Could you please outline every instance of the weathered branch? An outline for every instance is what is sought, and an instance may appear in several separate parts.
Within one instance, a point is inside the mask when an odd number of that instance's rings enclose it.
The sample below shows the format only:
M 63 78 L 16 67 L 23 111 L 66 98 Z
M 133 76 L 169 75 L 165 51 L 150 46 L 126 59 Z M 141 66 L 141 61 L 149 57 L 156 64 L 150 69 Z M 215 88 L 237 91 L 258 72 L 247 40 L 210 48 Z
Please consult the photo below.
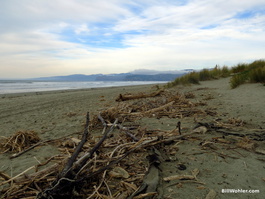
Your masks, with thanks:
M 39 142 L 33 145 L 18 153 L 16 153 L 10 156 L 10 160 L 11 159 L 15 158 L 21 155 L 34 148 L 38 146 L 47 143 L 45 141 L 43 142 Z
M 125 127 L 120 124 L 116 124 L 115 126 L 122 131 L 124 131 L 126 135 L 127 135 L 133 139 L 133 140 L 137 142 L 138 140 L 139 142 L 139 139 L 135 137 L 132 133 L 128 132 L 131 130 L 136 128 L 134 127 Z M 111 126 L 114 124 L 106 124 Z
M 58 197 L 59 195 L 62 196 L 61 192 L 66 192 L 71 193 L 72 189 L 74 188 L 73 183 L 77 182 L 79 178 L 78 174 L 79 175 L 87 162 L 89 160 L 102 144 L 107 137 L 110 132 L 112 132 L 118 120 L 117 119 L 108 131 L 106 131 L 100 141 L 87 153 L 83 156 L 76 162 L 75 161 L 85 142 L 88 134 L 88 129 L 89 117 L 87 113 L 87 120 L 84 132 L 82 139 L 79 144 L 76 148 L 73 154 L 66 164 L 63 170 L 60 174 L 57 180 L 56 180 L 52 183 L 52 187 L 48 188 L 43 192 L 38 194 L 38 199 L 51 198 Z M 70 174 L 72 175 L 67 175 Z
M 35 166 L 31 166 L 31 167 L 27 169 L 21 173 L 13 177 L 8 180 L 1 183 L 0 182 L 0 186 L 4 185 L 5 184 L 13 181 L 17 178 L 21 176 L 30 170 L 35 168 Z
M 74 166 L 74 170 L 78 171 L 86 164 L 87 160 L 91 158 L 93 155 L 98 149 L 104 141 L 107 138 L 108 134 L 112 132 L 115 126 L 118 121 L 117 118 L 116 120 L 109 130 L 105 132 L 103 136 L 99 142 L 92 148 L 90 152 L 87 153 L 78 160 Z
M 67 163 L 62 171 L 59 176 L 59 178 L 61 178 L 67 176 L 67 175 L 75 161 L 78 155 L 82 149 L 82 148 L 86 141 L 88 136 L 89 117 L 89 113 L 88 111 L 86 118 L 86 122 L 84 132 L 81 140 L 77 146 L 74 152 L 70 158 L 69 159 Z
M 107 126 L 107 124 L 100 114 L 99 113 L 98 118 L 102 123 L 104 127 L 104 130 Z

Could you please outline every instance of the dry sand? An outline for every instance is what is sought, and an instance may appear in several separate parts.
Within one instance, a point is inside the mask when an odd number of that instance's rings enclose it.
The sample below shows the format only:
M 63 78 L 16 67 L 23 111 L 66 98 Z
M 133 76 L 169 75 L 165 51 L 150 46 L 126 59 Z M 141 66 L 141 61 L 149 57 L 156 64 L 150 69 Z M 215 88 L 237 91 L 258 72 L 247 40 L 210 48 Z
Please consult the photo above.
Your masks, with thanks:
M 216 137 L 222 138 L 223 134 L 211 131 L 191 140 L 183 140 L 177 144 L 179 151 L 171 157 L 171 161 L 165 161 L 161 163 L 161 179 L 168 176 L 190 174 L 195 169 L 199 169 L 198 179 L 202 184 L 181 181 L 161 182 L 158 189 L 159 193 L 158 198 L 177 198 L 181 199 L 196 198 L 206 198 L 210 190 L 216 194 L 216 198 L 254 198 L 258 199 L 265 198 L 265 177 L 264 154 L 260 154 L 240 148 L 228 149 L 221 144 L 214 144 L 218 148 L 213 151 L 207 147 L 203 149 L 201 145 L 207 141 L 211 141 Z M 79 90 L 18 94 L 0 95 L 0 118 L 1 124 L 0 135 L 8 137 L 21 130 L 32 130 L 38 133 L 42 140 L 52 139 L 76 133 L 82 134 L 85 116 L 88 111 L 93 115 L 116 104 L 115 99 L 120 93 L 128 93 L 148 92 L 155 89 L 151 84 L 143 86 L 136 86 Z M 151 129 L 171 130 L 175 128 L 177 122 L 181 121 L 183 131 L 189 132 L 198 122 L 209 123 L 216 121 L 226 123 L 231 120 L 244 123 L 241 132 L 236 132 L 241 134 L 258 133 L 263 134 L 264 139 L 265 119 L 265 87 L 260 84 L 247 84 L 233 90 L 229 88 L 229 78 L 203 82 L 199 85 L 173 88 L 185 93 L 192 92 L 195 96 L 191 101 L 206 103 L 201 109 L 216 111 L 218 115 L 210 116 L 175 119 L 163 118 L 159 119 L 153 118 L 144 118 L 138 121 L 141 126 Z M 14 159 L 9 159 L 10 154 L 0 154 L 0 170 L 12 176 L 17 174 L 59 152 L 56 148 L 51 145 L 38 147 Z M 230 189 L 259 190 L 260 193 L 240 193 L 234 194 L 230 193 L 222 194 L 221 189 Z M 265 140 L 257 142 L 259 151 L 265 151 Z M 178 165 L 186 165 L 186 170 L 180 170 Z M 231 139 L 242 139 L 239 137 L 231 136 Z

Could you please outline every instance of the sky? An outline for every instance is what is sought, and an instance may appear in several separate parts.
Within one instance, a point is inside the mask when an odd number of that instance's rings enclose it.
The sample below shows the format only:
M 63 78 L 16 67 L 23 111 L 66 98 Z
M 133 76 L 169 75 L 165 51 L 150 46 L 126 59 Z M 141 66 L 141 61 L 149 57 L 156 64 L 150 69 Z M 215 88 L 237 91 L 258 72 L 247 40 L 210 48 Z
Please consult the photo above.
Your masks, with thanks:
M 259 0 L 130 0 L 55 0 L 51 1 L 43 0 L 1 0 L 0 15 L 0 78 L 26 78 L 78 74 L 105 74 L 129 72 L 140 69 L 159 70 L 174 70 L 210 68 L 219 65 L 233 66 L 239 63 L 248 62 L 265 58 L 265 0 Z

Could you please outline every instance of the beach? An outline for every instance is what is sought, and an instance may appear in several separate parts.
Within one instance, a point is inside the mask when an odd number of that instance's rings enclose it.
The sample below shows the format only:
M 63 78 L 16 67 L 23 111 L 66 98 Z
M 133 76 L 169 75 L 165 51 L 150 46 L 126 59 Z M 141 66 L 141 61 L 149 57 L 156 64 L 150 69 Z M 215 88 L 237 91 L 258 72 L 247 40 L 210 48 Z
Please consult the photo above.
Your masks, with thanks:
M 161 161 L 160 166 L 161 173 L 158 188 L 158 198 L 257 198 L 264 198 L 265 172 L 264 166 L 265 156 L 265 143 L 264 139 L 265 129 L 265 113 L 264 109 L 265 87 L 261 84 L 245 84 L 235 89 L 229 88 L 229 78 L 202 82 L 200 85 L 178 86 L 167 90 L 180 93 L 186 97 L 190 104 L 195 104 L 196 111 L 201 110 L 200 114 L 195 113 L 190 116 L 181 115 L 175 118 L 164 116 L 145 117 L 140 118 L 133 122 L 145 129 L 164 132 L 174 130 L 178 122 L 182 123 L 181 128 L 184 134 L 192 131 L 197 124 L 208 124 L 208 131 L 198 136 L 189 137 L 189 139 L 178 140 L 174 145 L 167 145 L 168 149 L 173 146 L 177 149 L 169 160 Z M 19 131 L 35 131 L 42 140 L 54 139 L 69 135 L 80 139 L 83 132 L 87 111 L 92 118 L 107 109 L 117 106 L 120 102 L 116 101 L 117 97 L 121 94 L 151 93 L 161 89 L 164 85 L 140 85 L 132 86 L 56 91 L 9 94 L 0 95 L 0 106 L 1 136 L 8 137 Z M 10 159 L 11 152 L 0 154 L 1 161 L 0 166 L 0 171 L 12 176 L 16 175 L 30 167 L 46 160 L 50 157 L 61 153 L 55 145 L 47 144 L 35 148 L 16 158 Z M 161 179 L 174 175 L 190 175 L 194 169 L 198 169 L 196 176 L 192 181 L 185 180 L 167 182 Z M 259 190 L 259 193 L 222 193 L 222 189 Z M 234 134 L 228 135 L 209 127 L 212 124 L 226 127 L 224 133 L 232 129 Z M 243 137 L 237 135 L 246 134 L 252 147 L 239 147 L 238 143 L 244 142 Z M 185 165 L 185 170 L 179 169 L 179 165 Z M 133 99 L 131 103 L 137 101 Z

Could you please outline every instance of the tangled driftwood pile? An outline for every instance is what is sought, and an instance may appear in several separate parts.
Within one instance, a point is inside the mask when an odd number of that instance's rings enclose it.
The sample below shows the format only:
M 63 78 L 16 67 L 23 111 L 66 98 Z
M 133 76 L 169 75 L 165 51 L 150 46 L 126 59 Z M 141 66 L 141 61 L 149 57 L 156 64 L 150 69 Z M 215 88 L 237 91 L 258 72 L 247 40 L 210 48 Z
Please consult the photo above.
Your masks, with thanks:
M 166 90 L 162 90 L 150 94 L 146 94 L 142 93 L 134 95 L 130 94 L 120 94 L 116 101 L 121 101 L 118 105 L 105 110 L 101 112 L 102 117 L 107 121 L 112 122 L 117 119 L 121 122 L 133 121 L 140 118 L 145 117 L 152 117 L 159 118 L 163 117 L 176 118 L 180 118 L 189 117 L 197 115 L 216 115 L 217 113 L 213 110 L 203 110 L 196 107 L 206 104 L 201 102 L 193 103 L 187 99 L 193 97 L 189 92 L 185 95 L 175 91 L 170 92 Z M 95 117 L 92 122 L 94 125 L 99 124 L 97 117 Z M 132 99 L 139 99 L 132 102 L 133 103 L 123 102 Z
M 148 165 L 145 161 L 146 149 L 151 148 L 167 141 L 173 141 L 170 139 L 166 140 L 148 139 L 143 135 L 138 136 L 143 138 L 136 142 L 125 134 L 116 135 L 113 139 L 108 137 L 115 127 L 122 128 L 117 123 L 117 119 L 113 125 L 109 128 L 104 128 L 103 135 L 99 142 L 92 148 L 87 151 L 82 151 L 83 146 L 87 142 L 89 135 L 88 128 L 89 118 L 87 118 L 86 127 L 82 138 L 70 158 L 66 158 L 59 162 L 51 166 L 28 175 L 23 175 L 29 170 L 38 168 L 40 165 L 31 167 L 20 174 L 12 178 L 1 172 L 0 175 L 5 181 L 1 182 L 0 185 L 4 185 L 9 183 L 10 186 L 6 187 L 2 190 L 3 198 L 35 198 L 37 194 L 37 198 L 92 198 L 106 198 L 110 197 L 121 198 L 126 198 L 135 192 L 143 180 Z M 157 158 L 155 154 L 150 154 L 149 168 Z M 99 149 L 107 137 L 108 141 L 104 144 L 104 148 Z M 144 195 L 137 198 L 143 198 L 147 194 Z M 173 137 L 177 139 L 179 137 Z
M 20 152 L 25 149 L 29 147 L 33 144 L 35 144 L 40 141 L 40 139 L 36 132 L 32 131 L 28 131 L 22 132 L 24 131 L 19 131 L 12 136 L 8 138 L 5 138 L 5 137 L 0 140 L 0 150 L 4 152 Z
M 20 198 L 36 198 L 40 199 L 49 198 L 115 198 L 119 199 L 132 198 L 155 198 L 157 195 L 157 188 L 160 182 L 159 175 L 159 166 L 161 162 L 167 160 L 166 154 L 175 154 L 177 150 L 176 146 L 171 144 L 181 139 L 196 134 L 201 134 L 207 131 L 212 130 L 226 134 L 230 133 L 223 128 L 224 124 L 220 124 L 199 123 L 194 130 L 181 134 L 181 124 L 176 122 L 176 128 L 170 131 L 154 130 L 149 130 L 140 126 L 133 125 L 133 121 L 143 117 L 152 117 L 159 118 L 163 117 L 176 118 L 180 118 L 194 116 L 201 114 L 206 115 L 216 115 L 217 113 L 212 110 L 204 110 L 197 108 L 204 103 L 192 103 L 187 99 L 195 97 L 189 93 L 186 96 L 177 92 L 161 91 L 149 94 L 125 95 L 120 95 L 116 100 L 120 102 L 115 106 L 102 111 L 99 115 L 93 116 L 91 122 L 88 112 L 82 138 L 66 137 L 55 140 L 59 148 L 68 148 L 67 152 L 72 152 L 70 157 L 65 153 L 52 157 L 45 162 L 29 168 L 23 172 L 13 177 L 11 177 L 0 171 L 0 176 L 1 198 L 11 199 Z M 3 151 L 22 152 L 34 148 L 39 143 L 47 143 L 47 141 L 42 141 L 32 132 L 25 134 L 20 133 L 1 141 L 1 148 L 8 147 Z M 191 175 L 165 177 L 163 181 L 180 180 L 191 180 L 197 183 L 202 183 L 196 178 L 200 171 L 196 168 Z M 252 139 L 245 138 L 240 134 L 233 133 L 233 135 L 243 137 L 238 143 L 238 146 L 252 151 L 256 147 Z M 200 147 L 208 147 L 214 150 L 215 143 L 232 144 L 221 138 L 216 138 L 215 140 L 204 141 Z M 90 132 L 97 128 L 102 128 L 102 134 L 98 140 Z M 55 163 L 42 169 L 39 168 L 46 165 L 52 161 L 56 162 Z M 238 124 L 238 121 L 231 121 L 232 124 L 226 125 Z M 25 173 L 35 169 L 35 171 L 28 174 Z M 12 143 L 19 146 L 17 150 Z M 134 99 L 128 103 L 123 101 Z M 130 126 L 126 125 L 126 122 L 130 122 Z

